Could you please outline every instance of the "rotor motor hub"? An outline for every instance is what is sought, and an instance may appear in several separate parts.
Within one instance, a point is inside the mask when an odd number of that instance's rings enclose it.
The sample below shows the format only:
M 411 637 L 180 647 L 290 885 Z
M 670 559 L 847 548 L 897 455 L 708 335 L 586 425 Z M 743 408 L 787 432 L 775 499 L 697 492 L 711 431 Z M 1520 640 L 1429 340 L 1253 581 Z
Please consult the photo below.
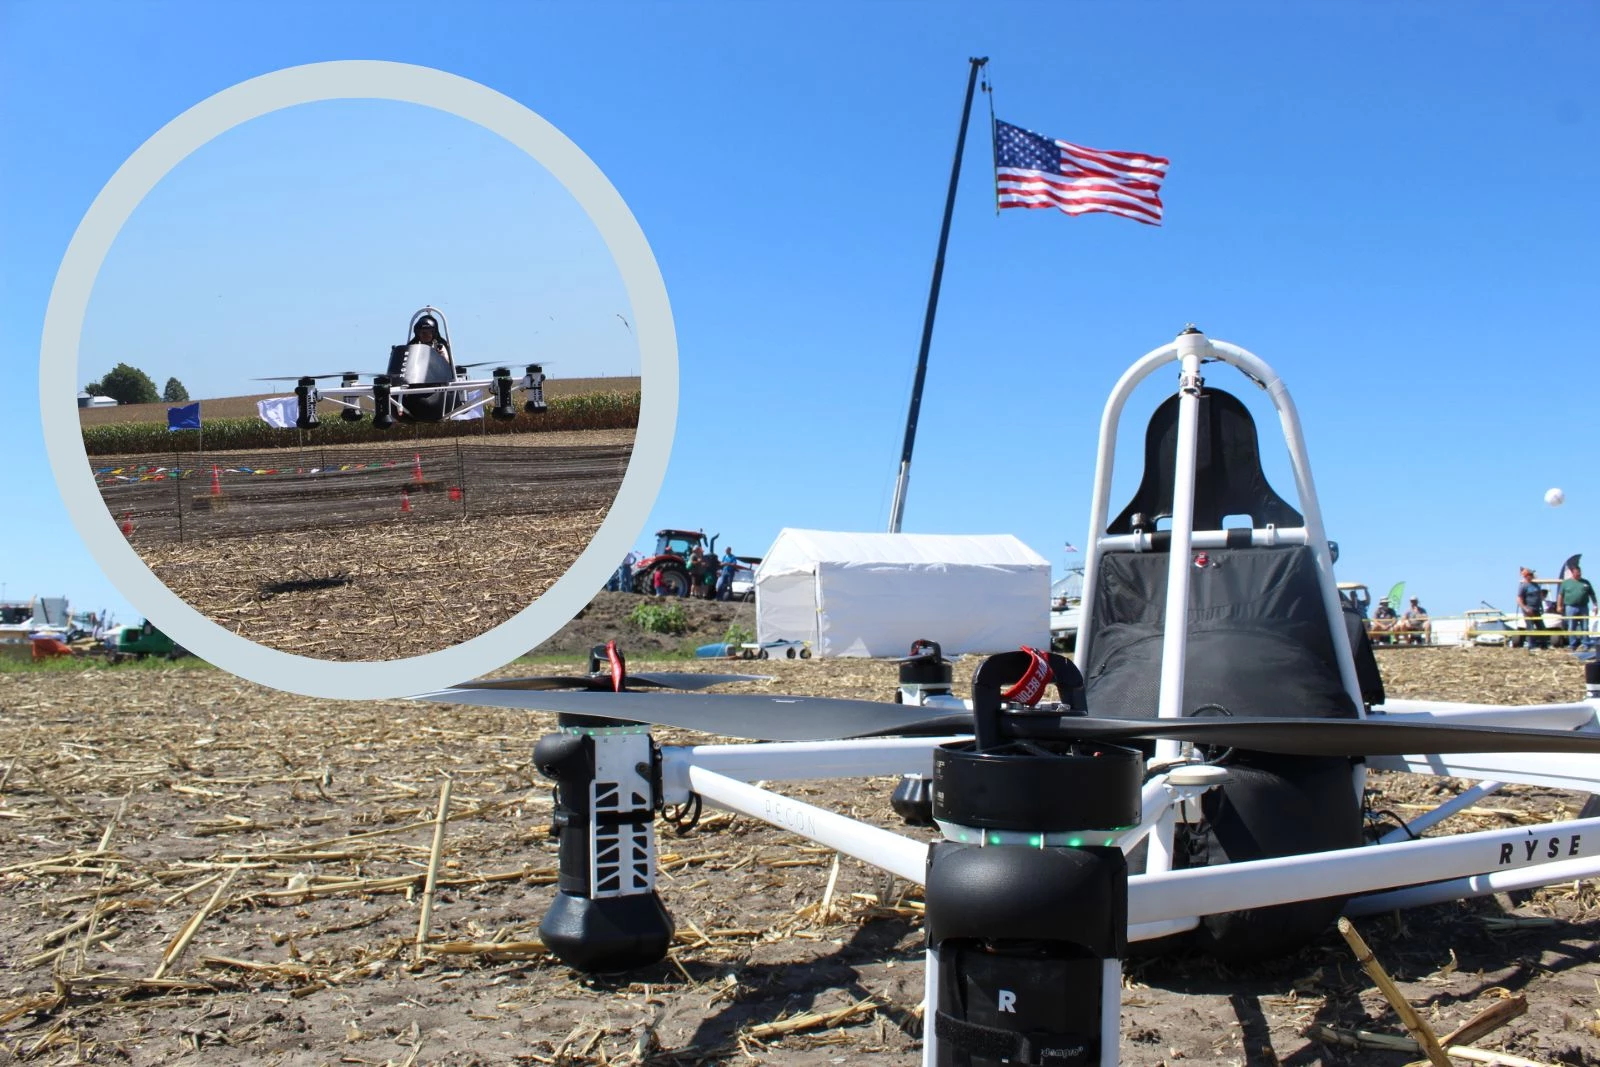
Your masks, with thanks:
M 1143 757 L 1138 750 L 1120 746 L 1063 742 L 1035 742 L 1008 745 L 992 750 L 979 750 L 972 740 L 943 745 L 934 752 L 933 815 L 937 821 L 963 827 L 1044 834 L 1125 828 L 1139 823 Z

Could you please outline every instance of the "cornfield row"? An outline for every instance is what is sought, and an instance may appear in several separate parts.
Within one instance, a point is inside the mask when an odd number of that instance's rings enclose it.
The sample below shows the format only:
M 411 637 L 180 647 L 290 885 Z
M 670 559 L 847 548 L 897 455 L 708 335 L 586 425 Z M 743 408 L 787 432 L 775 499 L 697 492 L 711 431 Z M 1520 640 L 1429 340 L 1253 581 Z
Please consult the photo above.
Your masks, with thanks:
M 202 431 L 169 431 L 164 423 L 143 422 L 85 426 L 81 431 L 88 456 L 186 452 L 250 449 L 296 448 L 310 444 L 335 445 L 387 442 L 404 433 L 408 439 L 476 439 L 501 435 L 556 431 L 622 429 L 637 427 L 641 394 L 611 392 L 547 398 L 548 410 L 540 415 L 519 411 L 514 419 L 502 422 L 490 418 L 432 423 L 407 422 L 388 430 L 376 429 L 369 418 L 355 423 L 324 415 L 320 428 L 313 431 L 286 430 L 272 427 L 257 417 L 206 418 Z

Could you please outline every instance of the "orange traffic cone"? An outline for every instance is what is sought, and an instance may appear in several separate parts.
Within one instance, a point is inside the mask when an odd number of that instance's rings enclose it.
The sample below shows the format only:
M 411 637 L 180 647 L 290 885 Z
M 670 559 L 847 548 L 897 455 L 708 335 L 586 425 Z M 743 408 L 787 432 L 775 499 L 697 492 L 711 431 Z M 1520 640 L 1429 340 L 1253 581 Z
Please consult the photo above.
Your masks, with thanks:
M 212 475 L 210 490 L 211 496 L 220 496 L 222 492 L 220 480 L 220 471 L 218 466 L 214 464 Z
M 131 537 L 135 529 L 134 524 L 131 519 L 131 511 L 124 513 L 121 521 L 118 527 L 125 537 Z
M 411 512 L 412 508 L 409 491 L 407 490 L 402 490 L 401 498 L 401 513 L 406 514 Z
M 420 453 L 416 453 L 415 456 L 412 480 L 417 484 L 422 484 L 424 479 L 420 457 Z

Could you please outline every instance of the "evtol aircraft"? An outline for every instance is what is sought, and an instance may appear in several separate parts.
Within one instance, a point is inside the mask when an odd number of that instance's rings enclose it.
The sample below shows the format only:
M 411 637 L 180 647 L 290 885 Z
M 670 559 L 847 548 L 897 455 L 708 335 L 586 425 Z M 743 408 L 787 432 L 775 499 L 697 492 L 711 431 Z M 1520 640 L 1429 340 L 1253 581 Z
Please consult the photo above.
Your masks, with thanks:
M 1289 953 L 1318 936 L 1341 914 L 1364 914 L 1600 876 L 1600 798 L 1590 795 L 1577 819 L 1448 834 L 1438 824 L 1512 783 L 1600 794 L 1600 661 L 1584 665 L 1587 699 L 1525 707 L 1388 699 L 1360 618 L 1342 606 L 1298 415 L 1286 385 L 1262 358 L 1190 328 L 1134 363 L 1117 384 L 1102 416 L 1076 662 L 1031 648 L 989 656 L 974 672 L 970 700 L 954 696 L 951 665 L 930 641 L 902 662 L 896 702 L 702 692 L 704 675 L 631 675 L 614 644 L 598 651 L 587 675 L 478 681 L 418 696 L 422 700 L 556 712 L 558 730 L 538 742 L 534 763 L 555 784 L 560 888 L 540 927 L 545 945 L 580 972 L 622 973 L 663 959 L 675 926 L 656 888 L 654 815 L 714 805 L 780 827 L 925 887 L 925 1064 L 1118 1064 L 1122 962 L 1131 943 L 1185 940 L 1225 960 Z M 769 782 L 902 774 L 894 807 L 916 831 L 890 830 L 781 794 Z M 1136 385 L 1177 362 L 1177 391 L 1157 408 L 1146 430 L 1143 482 L 1115 515 L 1109 497 L 1119 419 Z M 1266 482 L 1249 409 L 1201 376 L 1206 364 L 1231 366 L 1268 395 L 1284 432 L 1299 505 L 1290 505 Z M 1473 780 L 1476 785 L 1407 820 L 1369 809 L 1365 776 L 1373 769 Z M 751 740 L 753 744 L 660 745 L 651 734 L 659 726 Z M 1250 527 L 1224 528 L 1232 516 L 1250 516 Z
M 386 429 L 398 422 L 434 422 L 470 416 L 486 409 L 493 418 L 505 420 L 515 417 L 514 393 L 523 393 L 523 410 L 540 414 L 548 409 L 542 390 L 545 377 L 542 363 L 527 363 L 521 378 L 514 378 L 509 367 L 497 366 L 488 378 L 470 379 L 469 370 L 489 363 L 463 364 L 455 363 L 447 321 L 441 310 L 427 305 L 411 315 L 407 342 L 391 346 L 387 369 L 363 384 L 363 373 L 355 371 L 259 379 L 267 381 L 294 381 L 298 408 L 294 425 L 303 431 L 319 427 L 318 405 L 325 400 L 338 407 L 341 420 L 359 422 L 370 413 L 375 428 Z M 339 378 L 337 387 L 319 388 L 318 381 Z

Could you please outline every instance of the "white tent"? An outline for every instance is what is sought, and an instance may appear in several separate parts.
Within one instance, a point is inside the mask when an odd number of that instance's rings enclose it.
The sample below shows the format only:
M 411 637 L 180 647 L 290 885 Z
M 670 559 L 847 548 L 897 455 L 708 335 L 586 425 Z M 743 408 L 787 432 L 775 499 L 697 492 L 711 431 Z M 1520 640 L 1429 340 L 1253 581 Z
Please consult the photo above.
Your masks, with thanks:
M 1047 561 L 1012 535 L 951 535 L 860 533 L 783 529 L 756 570 L 757 640 L 805 640 L 819 657 L 888 657 L 905 655 L 917 638 L 937 641 L 947 655 L 1012 651 L 1021 645 L 1048 646 L 1050 571 Z

